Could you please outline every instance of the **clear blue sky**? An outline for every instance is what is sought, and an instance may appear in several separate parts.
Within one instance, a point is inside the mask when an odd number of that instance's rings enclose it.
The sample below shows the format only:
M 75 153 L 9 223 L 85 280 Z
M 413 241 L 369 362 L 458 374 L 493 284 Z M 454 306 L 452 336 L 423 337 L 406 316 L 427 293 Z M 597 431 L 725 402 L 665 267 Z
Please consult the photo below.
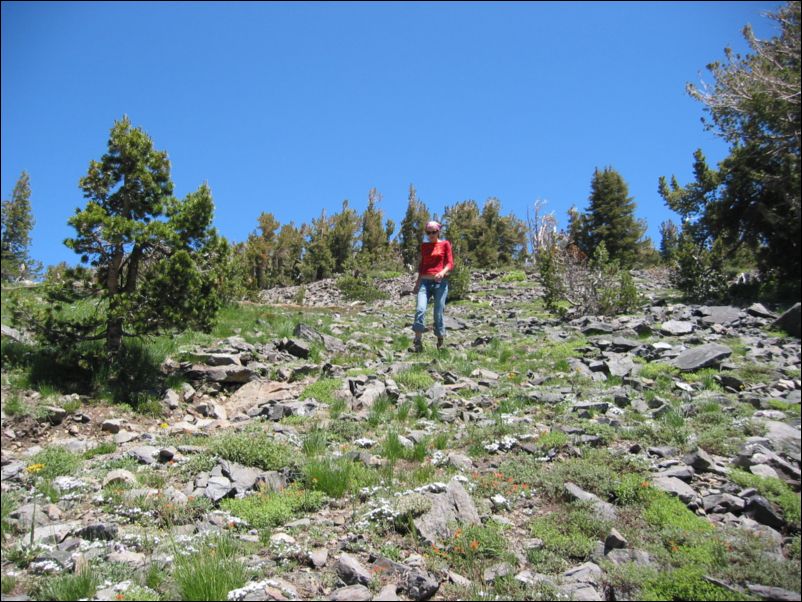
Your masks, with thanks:
M 774 23 L 761 15 L 782 5 L 778 2 L 572 3 L 200 3 L 2 2 L 2 197 L 8 199 L 23 169 L 30 174 L 34 217 L 32 256 L 47 264 L 78 259 L 62 242 L 74 232 L 65 222 L 85 202 L 77 182 L 104 152 L 113 122 L 126 114 L 170 155 L 176 196 L 182 197 L 208 181 L 216 204 L 215 225 L 231 241 L 245 240 L 261 212 L 272 212 L 280 222 L 309 222 L 325 207 L 330 214 L 340 210 L 343 199 L 362 212 L 371 186 L 383 193 L 382 210 L 398 224 L 404 215 L 410 182 L 433 213 L 465 199 L 500 198 L 503 212 L 524 217 L 536 199 L 545 199 L 564 228 L 571 205 L 586 209 L 593 169 L 611 166 L 622 174 L 655 243 L 659 245 L 659 224 L 673 215 L 657 193 L 658 176 L 676 174 L 683 183 L 691 178 L 692 152 L 701 146 L 713 164 L 726 156 L 726 145 L 701 127 L 702 105 L 685 94 L 685 83 L 711 79 L 705 65 L 724 58 L 724 46 L 747 52 L 741 29 L 750 22 L 760 38 L 775 35 Z

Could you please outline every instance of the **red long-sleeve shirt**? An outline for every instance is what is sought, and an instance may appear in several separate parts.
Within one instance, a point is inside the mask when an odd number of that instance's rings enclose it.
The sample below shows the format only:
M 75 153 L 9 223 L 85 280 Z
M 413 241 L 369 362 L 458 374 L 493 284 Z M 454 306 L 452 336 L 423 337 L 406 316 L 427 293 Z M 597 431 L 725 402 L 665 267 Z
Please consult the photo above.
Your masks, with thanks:
M 421 276 L 434 275 L 446 268 L 453 271 L 453 262 L 452 247 L 450 242 L 446 240 L 432 242 L 421 243 L 421 259 L 418 268 L 418 272 Z

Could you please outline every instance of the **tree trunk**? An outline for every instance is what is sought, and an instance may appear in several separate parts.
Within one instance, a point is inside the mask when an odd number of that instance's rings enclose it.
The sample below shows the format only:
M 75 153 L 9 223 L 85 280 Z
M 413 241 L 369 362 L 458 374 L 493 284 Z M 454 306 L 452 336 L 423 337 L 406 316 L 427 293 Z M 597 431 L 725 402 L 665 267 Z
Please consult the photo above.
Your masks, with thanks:
M 109 359 L 112 360 L 116 357 L 122 345 L 123 329 L 123 319 L 119 312 L 120 276 L 120 271 L 124 256 L 124 251 L 121 245 L 116 248 L 109 266 L 109 270 L 107 276 L 107 287 L 109 299 L 106 340 L 106 349 Z

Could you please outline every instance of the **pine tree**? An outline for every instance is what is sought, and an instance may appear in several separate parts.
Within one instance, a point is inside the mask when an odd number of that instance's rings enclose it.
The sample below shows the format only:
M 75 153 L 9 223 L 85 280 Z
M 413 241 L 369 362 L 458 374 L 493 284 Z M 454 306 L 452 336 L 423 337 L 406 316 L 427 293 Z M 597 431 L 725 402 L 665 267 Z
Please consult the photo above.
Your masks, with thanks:
M 341 273 L 345 271 L 346 267 L 353 259 L 359 226 L 359 217 L 356 211 L 348 207 L 348 200 L 344 200 L 342 206 L 341 212 L 332 216 L 332 228 L 330 240 L 331 251 L 334 261 L 334 272 Z
M 420 245 L 423 240 L 425 227 L 430 218 L 430 212 L 423 202 L 418 199 L 414 185 L 410 184 L 407 209 L 401 224 L 399 235 L 402 259 L 405 265 L 416 266 L 420 250 Z
M 480 226 L 476 231 L 476 240 L 474 252 L 477 267 L 481 268 L 496 267 L 498 263 L 499 253 L 499 245 L 502 235 L 503 226 L 500 213 L 500 202 L 494 198 L 490 198 L 484 203 L 480 219 Z
M 329 277 L 334 273 L 335 261 L 331 251 L 331 221 L 326 215 L 325 209 L 323 209 L 319 218 L 312 220 L 312 224 L 308 231 L 308 237 L 305 246 L 301 270 L 304 279 L 307 283 Z
M 443 218 L 443 222 L 445 238 L 451 242 L 455 263 L 459 262 L 467 266 L 478 266 L 476 251 L 482 226 L 480 212 L 475 200 L 467 200 L 445 208 Z
M 371 265 L 384 258 L 388 242 L 385 230 L 382 226 L 383 216 L 383 212 L 378 207 L 382 197 L 375 187 L 369 191 L 369 196 L 368 205 L 362 216 L 362 225 L 360 237 L 360 255 L 365 265 Z
M 274 283 L 281 286 L 287 286 L 295 284 L 301 280 L 301 268 L 307 227 L 295 228 L 293 221 L 282 226 L 277 237 L 276 246 L 271 268 L 271 276 Z
M 635 219 L 634 214 L 635 204 L 629 193 L 626 183 L 618 172 L 609 167 L 601 171 L 596 168 L 591 184 L 590 205 L 587 214 L 583 215 L 576 224 L 578 246 L 587 256 L 593 256 L 596 247 L 603 242 L 611 259 L 618 261 L 622 267 L 632 267 L 637 261 L 639 254 L 639 247 L 643 245 L 642 237 L 646 229 L 646 224 Z
M 776 13 L 768 15 L 780 25 L 780 35 L 766 41 L 757 39 L 748 25 L 743 32 L 752 52 L 742 57 L 725 48 L 726 64 L 715 62 L 708 66 L 716 80 L 712 89 L 688 85 L 687 92 L 704 104 L 712 119 L 705 126 L 731 144 L 730 154 L 715 170 L 708 166 L 701 148 L 694 153 L 695 181 L 683 187 L 672 177 L 670 186 L 664 177 L 660 178 L 659 189 L 668 206 L 684 218 L 683 233 L 693 237 L 695 244 L 709 248 L 716 243 L 724 247 L 724 256 L 731 256 L 743 245 L 758 253 L 759 268 L 765 276 L 777 276 L 777 283 L 788 288 L 789 295 L 798 298 L 802 268 L 800 256 L 802 252 L 800 186 L 802 176 L 800 164 L 801 99 L 800 90 L 801 37 L 800 32 L 800 1 L 788 3 Z
M 94 280 L 76 289 L 68 277 L 61 289 L 52 291 L 51 302 L 44 315 L 32 316 L 32 328 L 50 343 L 70 347 L 83 340 L 105 340 L 109 360 L 116 360 L 125 337 L 135 337 L 177 329 L 194 328 L 208 330 L 227 293 L 226 272 L 231 249 L 211 226 L 214 206 L 210 189 L 205 183 L 181 200 L 172 197 L 173 188 L 167 152 L 154 150 L 151 138 L 140 128 L 133 128 L 125 116 L 112 127 L 107 152 L 99 161 L 91 161 L 87 175 L 79 181 L 88 203 L 67 221 L 77 232 L 64 243 L 81 256 L 82 263 L 92 265 Z M 92 298 L 96 311 L 87 315 L 63 316 L 56 301 L 71 295 Z
M 31 211 L 30 198 L 31 192 L 29 175 L 23 171 L 15 186 L 10 200 L 3 200 L 2 205 L 2 228 L 0 232 L 0 247 L 2 251 L 2 281 L 9 281 L 18 280 L 28 277 L 37 270 L 37 264 L 29 257 L 30 233 L 34 224 L 34 219 Z
M 275 251 L 276 233 L 279 223 L 272 213 L 263 213 L 258 217 L 258 226 L 259 232 L 250 235 L 247 242 L 247 255 L 250 266 L 250 272 L 254 286 L 258 289 L 267 288 L 270 279 L 272 258 Z
M 660 228 L 661 239 L 660 250 L 661 257 L 664 262 L 668 262 L 672 261 L 677 251 L 679 243 L 679 232 L 675 224 L 670 219 L 661 223 Z

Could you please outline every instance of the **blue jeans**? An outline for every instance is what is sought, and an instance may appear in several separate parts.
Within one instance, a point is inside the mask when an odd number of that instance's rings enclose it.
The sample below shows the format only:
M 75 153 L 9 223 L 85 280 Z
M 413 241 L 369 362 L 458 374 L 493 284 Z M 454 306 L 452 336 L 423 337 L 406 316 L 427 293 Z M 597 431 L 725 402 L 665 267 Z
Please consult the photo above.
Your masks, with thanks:
M 448 292 L 448 279 L 446 278 L 439 283 L 433 280 L 421 280 L 419 291 L 417 297 L 417 305 L 415 315 L 415 319 L 412 327 L 414 332 L 418 333 L 422 333 L 427 330 L 424 323 L 428 300 L 431 295 L 434 299 L 434 332 L 436 336 L 441 337 L 445 336 L 444 315 L 444 308 Z

